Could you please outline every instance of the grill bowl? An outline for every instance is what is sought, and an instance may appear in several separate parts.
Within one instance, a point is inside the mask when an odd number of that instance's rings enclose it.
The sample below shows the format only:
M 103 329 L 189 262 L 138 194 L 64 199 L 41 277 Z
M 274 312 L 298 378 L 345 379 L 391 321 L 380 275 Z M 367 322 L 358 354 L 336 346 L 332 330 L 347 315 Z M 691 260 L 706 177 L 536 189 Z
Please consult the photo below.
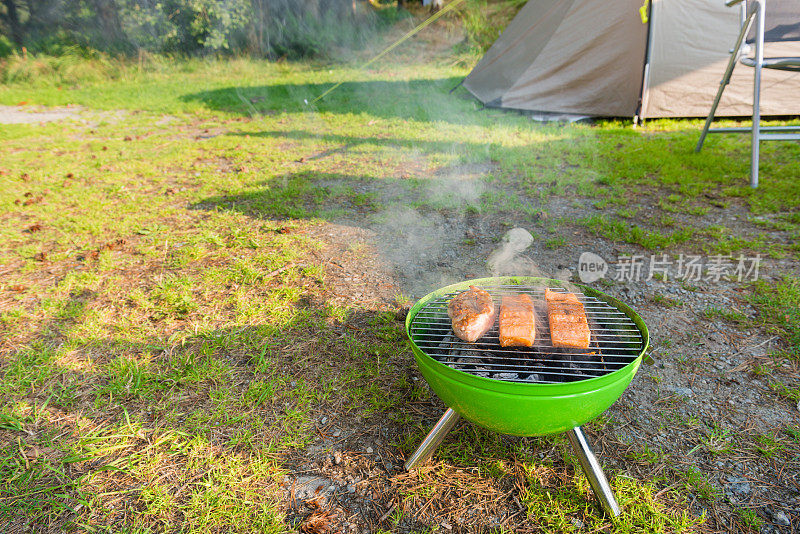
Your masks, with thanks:
M 420 299 L 410 310 L 406 319 L 406 328 L 419 369 L 430 386 L 443 402 L 468 420 L 495 432 L 520 436 L 536 436 L 563 432 L 583 424 L 599 415 L 621 396 L 638 369 L 649 342 L 648 330 L 641 318 L 627 305 L 612 297 L 586 286 L 575 285 L 584 295 L 596 298 L 608 304 L 632 320 L 642 337 L 641 349 L 633 361 L 621 368 L 599 377 L 558 384 L 519 383 L 481 377 L 454 369 L 434 359 L 418 346 L 412 334 L 411 326 L 418 313 L 431 301 L 451 293 L 466 290 L 472 285 L 479 286 L 507 285 L 565 287 L 562 282 L 546 278 L 526 277 L 494 277 L 470 280 L 444 287 Z

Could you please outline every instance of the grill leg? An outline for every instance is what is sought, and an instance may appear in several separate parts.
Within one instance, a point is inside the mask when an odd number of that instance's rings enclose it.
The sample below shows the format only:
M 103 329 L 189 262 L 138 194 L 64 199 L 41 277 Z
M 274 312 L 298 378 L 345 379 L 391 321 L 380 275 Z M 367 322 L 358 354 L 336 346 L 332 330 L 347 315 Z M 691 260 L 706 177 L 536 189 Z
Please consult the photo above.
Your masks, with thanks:
M 431 457 L 433 453 L 460 418 L 459 414 L 448 407 L 448 409 L 428 434 L 417 449 L 405 463 L 405 469 L 409 471 L 414 469 L 420 465 L 425 463 Z
M 594 492 L 602 507 L 608 515 L 615 517 L 620 514 L 620 508 L 604 473 L 585 436 L 582 431 L 582 429 L 578 426 L 566 433 L 574 451 L 578 458 Z

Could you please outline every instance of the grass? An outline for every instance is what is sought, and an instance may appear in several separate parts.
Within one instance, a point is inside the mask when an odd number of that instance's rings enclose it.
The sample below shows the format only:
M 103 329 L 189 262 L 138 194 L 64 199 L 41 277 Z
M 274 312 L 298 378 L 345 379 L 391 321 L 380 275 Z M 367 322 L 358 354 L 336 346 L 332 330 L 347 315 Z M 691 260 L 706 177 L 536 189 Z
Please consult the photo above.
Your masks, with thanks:
M 754 292 L 751 298 L 751 302 L 759 311 L 759 319 L 766 325 L 768 330 L 780 336 L 785 344 L 787 354 L 796 359 L 800 357 L 800 280 L 794 277 L 788 276 L 773 283 L 760 280 L 756 282 Z
M 789 400 L 793 402 L 800 403 L 800 387 L 796 386 L 788 386 L 780 381 L 771 381 L 768 386 L 780 396 Z
M 737 512 L 741 521 L 746 527 L 755 531 L 759 531 L 764 524 L 764 520 L 753 510 L 747 509 L 739 509 Z
M 664 458 L 663 452 L 651 449 L 647 444 L 643 444 L 640 450 L 632 452 L 629 456 L 636 462 L 642 464 L 656 464 L 661 462 Z
M 47 442 L 47 446 L 37 446 L 18 439 L 15 449 L 6 448 L 0 455 L 0 468 L 4 473 L 2 511 L 7 518 L 17 516 L 22 509 L 28 522 L 42 526 L 57 524 L 64 514 L 84 516 L 83 520 L 73 520 L 73 526 L 91 528 L 91 524 L 106 514 L 120 513 L 119 507 L 108 506 L 121 497 L 128 503 L 122 513 L 134 514 L 131 528 L 173 528 L 179 524 L 188 531 L 204 531 L 231 528 L 239 529 L 249 524 L 263 532 L 283 532 L 281 516 L 276 507 L 277 482 L 283 475 L 276 462 L 265 455 L 250 455 L 246 460 L 239 455 L 223 454 L 202 438 L 191 438 L 180 432 L 159 432 L 128 421 L 122 426 L 104 427 L 78 426 L 75 440 L 66 447 L 59 441 Z M 167 473 L 174 479 L 170 485 L 163 485 Z M 89 511 L 91 515 L 75 514 L 82 509 Z
M 665 296 L 659 293 L 654 293 L 652 299 L 653 302 L 657 304 L 669 308 L 680 307 L 683 303 L 680 299 L 677 299 Z
M 685 468 L 675 469 L 675 475 L 684 490 L 689 492 L 709 502 L 713 502 L 717 500 L 722 496 L 721 492 L 713 483 L 709 481 L 707 476 L 695 466 L 690 466 Z
M 589 530 L 611 528 L 616 532 L 630 533 L 643 531 L 664 533 L 669 532 L 693 532 L 705 519 L 701 517 L 697 518 L 688 513 L 676 513 L 669 511 L 660 503 L 654 499 L 655 489 L 652 485 L 643 485 L 624 477 L 618 477 L 612 481 L 612 488 L 625 512 L 618 519 L 611 521 L 604 517 L 599 517 L 591 511 L 589 506 L 581 505 L 577 495 L 585 495 L 590 489 L 586 480 L 582 477 L 577 477 L 575 486 L 556 489 L 550 489 L 531 483 L 531 490 L 522 496 L 528 507 L 529 516 L 536 518 L 538 527 L 544 532 L 581 532 L 587 527 Z
M 754 448 L 762 455 L 767 458 L 773 458 L 785 452 L 787 448 L 778 438 L 775 432 L 772 433 L 755 436 L 755 443 Z
M 708 319 L 719 319 L 736 324 L 747 324 L 747 318 L 745 314 L 738 310 L 734 309 L 727 309 L 711 306 L 702 311 L 702 316 Z
M 715 423 L 712 428 L 707 431 L 705 436 L 701 438 L 702 445 L 712 456 L 728 454 L 733 451 L 733 442 L 731 436 L 731 430 L 723 428 Z
M 656 121 L 639 128 L 617 121 L 573 125 L 535 124 L 523 116 L 478 108 L 463 92 L 448 92 L 469 71 L 457 62 L 389 63 L 371 71 L 320 63 L 270 63 L 243 59 L 170 61 L 152 56 L 141 64 L 88 62 L 64 65 L 35 58 L 1 66 L 0 104 L 82 106 L 76 119 L 55 123 L 5 125 L 0 132 L 0 337 L 0 515 L 15 525 L 40 524 L 52 529 L 209 532 L 286 531 L 297 524 L 280 484 L 325 436 L 347 428 L 374 437 L 378 426 L 391 427 L 392 454 L 408 453 L 428 429 L 423 411 L 441 408 L 415 373 L 400 319 L 414 298 L 391 286 L 381 302 L 354 297 L 341 272 L 360 270 L 375 252 L 358 242 L 330 252 L 332 228 L 389 228 L 401 253 L 404 235 L 398 213 L 428 221 L 423 237 L 449 218 L 494 217 L 506 223 L 540 227 L 546 249 L 568 250 L 574 234 L 593 233 L 614 243 L 667 252 L 766 249 L 757 236 L 709 224 L 719 210 L 736 208 L 754 220 L 753 228 L 798 233 L 797 147 L 763 150 L 763 187 L 747 189 L 747 150 L 727 137 L 715 137 L 701 155 L 691 153 L 699 121 Z M 549 533 L 613 527 L 595 504 L 562 439 L 508 439 L 465 425 L 444 444 L 431 471 L 363 476 L 372 491 L 390 485 L 399 504 L 390 520 L 408 530 L 434 528 L 464 507 L 485 511 L 481 528 L 512 529 L 515 521 L 534 522 Z M 702 522 L 678 495 L 653 482 L 620 472 L 611 481 L 627 513 L 612 525 L 619 532 L 689 532 Z M 762 322 L 783 338 L 790 352 L 798 346 L 796 280 L 756 283 L 753 300 Z M 592 217 L 548 219 L 544 208 L 553 197 L 598 210 Z M 682 487 L 709 501 L 717 500 L 714 488 L 699 470 L 674 472 Z M 639 467 L 665 462 L 663 453 L 644 444 L 632 456 Z M 709 454 L 723 454 L 727 435 L 710 432 L 701 443 Z M 305 104 L 340 79 L 347 83 L 315 106 Z M 518 511 L 503 524 L 489 524 L 501 504 Z M 792 257 L 797 251 L 790 242 L 774 244 L 776 253 Z M 682 302 L 656 293 L 653 301 L 668 308 Z M 760 455 L 783 454 L 778 446 L 764 441 Z M 732 312 L 718 310 L 707 316 L 740 321 Z M 479 246 L 481 237 L 457 237 L 466 245 Z M 506 501 L 511 486 L 520 504 Z M 779 390 L 791 399 L 795 387 Z
M 594 215 L 581 221 L 588 229 L 597 235 L 613 240 L 637 244 L 645 249 L 654 251 L 666 249 L 690 241 L 694 235 L 695 230 L 689 227 L 673 232 L 664 232 L 644 229 L 640 226 L 633 226 L 629 223 L 612 217 L 600 215 Z
M 498 528 L 491 520 L 497 513 L 497 503 L 505 498 L 492 482 L 514 484 L 520 489 L 519 504 L 530 522 L 535 522 L 539 531 L 547 533 L 578 532 L 586 530 L 610 528 L 622 532 L 693 532 L 705 519 L 665 504 L 662 491 L 657 497 L 656 487 L 625 476 L 617 476 L 610 482 L 624 514 L 612 521 L 595 504 L 591 488 L 563 437 L 550 438 L 530 438 L 514 441 L 471 425 L 465 425 L 443 444 L 436 456 L 441 460 L 433 468 L 415 473 L 406 480 L 401 494 L 406 510 L 431 509 L 450 496 L 456 501 L 450 509 L 439 511 L 447 523 L 455 523 L 464 511 L 477 512 L 475 525 L 485 528 Z M 467 481 L 464 476 L 465 469 L 475 469 L 479 475 Z M 667 492 L 669 502 L 681 501 L 680 494 Z M 490 499 L 481 499 L 480 494 L 488 495 Z M 410 445 L 418 442 L 415 435 Z

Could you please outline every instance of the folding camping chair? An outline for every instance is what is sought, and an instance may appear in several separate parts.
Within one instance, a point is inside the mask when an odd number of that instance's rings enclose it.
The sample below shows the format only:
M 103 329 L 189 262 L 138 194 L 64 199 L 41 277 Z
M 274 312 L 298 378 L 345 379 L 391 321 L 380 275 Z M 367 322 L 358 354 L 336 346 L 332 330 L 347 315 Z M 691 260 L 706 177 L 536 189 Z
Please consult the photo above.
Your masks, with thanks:
M 757 187 L 759 175 L 759 141 L 780 140 L 800 140 L 800 126 L 782 126 L 764 127 L 760 125 L 760 92 L 762 68 L 795 71 L 800 71 L 800 57 L 764 57 L 766 0 L 751 0 L 748 8 L 746 0 L 729 0 L 725 4 L 730 7 L 741 3 L 741 17 L 742 27 L 731 53 L 730 59 L 695 150 L 699 152 L 708 133 L 752 132 L 751 163 L 751 187 Z M 710 127 L 725 87 L 729 84 L 732 73 L 737 60 L 747 66 L 754 68 L 754 81 L 752 127 L 724 128 L 711 129 Z M 755 24 L 755 52 L 753 57 L 748 56 L 748 48 L 745 38 Z M 783 40 L 778 36 L 765 41 L 770 42 Z

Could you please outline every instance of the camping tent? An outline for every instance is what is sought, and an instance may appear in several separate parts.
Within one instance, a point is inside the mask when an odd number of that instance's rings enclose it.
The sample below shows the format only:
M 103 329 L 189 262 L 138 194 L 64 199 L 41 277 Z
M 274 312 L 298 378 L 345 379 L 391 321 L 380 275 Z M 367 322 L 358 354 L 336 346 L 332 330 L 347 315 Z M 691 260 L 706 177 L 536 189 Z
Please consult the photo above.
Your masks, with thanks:
M 676 117 L 703 117 L 708 113 L 740 27 L 740 9 L 726 7 L 723 0 L 652 0 L 646 24 L 639 12 L 644 0 L 529 0 L 464 81 L 464 86 L 487 106 L 546 112 L 601 116 Z M 800 72 L 765 70 L 762 76 L 762 115 L 800 115 Z M 767 36 L 781 34 L 782 41 L 768 43 L 765 48 L 767 56 L 800 56 L 800 34 L 796 32 L 797 0 L 770 0 L 767 4 Z M 752 113 L 753 68 L 738 65 L 722 100 L 716 116 L 746 116 Z

